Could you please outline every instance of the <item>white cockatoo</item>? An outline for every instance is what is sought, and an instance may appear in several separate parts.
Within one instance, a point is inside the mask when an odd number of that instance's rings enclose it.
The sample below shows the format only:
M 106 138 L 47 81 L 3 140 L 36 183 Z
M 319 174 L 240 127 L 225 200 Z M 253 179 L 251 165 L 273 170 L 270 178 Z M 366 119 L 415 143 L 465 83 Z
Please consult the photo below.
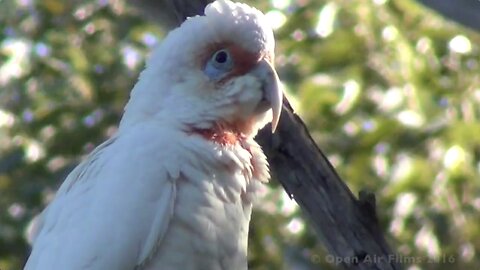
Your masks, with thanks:
M 72 171 L 58 191 L 55 198 L 41 215 L 33 229 L 33 250 L 24 269 L 31 270 L 124 270 L 143 269 L 180 270 L 199 269 L 210 270 L 223 269 L 234 270 L 247 268 L 247 238 L 253 199 L 261 184 L 269 179 L 266 157 L 253 139 L 259 129 L 271 120 L 273 131 L 278 123 L 282 101 L 282 95 L 274 65 L 274 40 L 273 33 L 265 16 L 259 11 L 246 5 L 223 0 L 219 0 L 205 7 L 205 16 L 190 17 L 178 28 L 169 33 L 162 43 L 153 53 L 133 90 L 116 134 L 98 147 L 77 167 Z

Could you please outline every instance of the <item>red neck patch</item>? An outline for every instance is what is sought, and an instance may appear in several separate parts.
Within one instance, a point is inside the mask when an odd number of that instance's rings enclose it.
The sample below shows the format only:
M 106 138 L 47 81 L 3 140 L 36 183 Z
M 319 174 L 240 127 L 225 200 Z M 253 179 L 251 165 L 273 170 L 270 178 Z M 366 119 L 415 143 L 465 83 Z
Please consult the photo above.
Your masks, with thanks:
M 191 133 L 197 134 L 201 136 L 207 140 L 223 145 L 232 145 L 236 144 L 239 140 L 239 136 L 241 136 L 242 135 L 231 131 L 220 130 L 218 131 L 210 129 L 194 129 Z
M 187 132 L 190 134 L 196 134 L 200 136 L 209 141 L 225 146 L 230 146 L 236 144 L 237 142 L 241 143 L 245 140 L 246 136 L 240 132 L 237 132 L 227 128 L 223 128 L 219 126 L 218 127 L 206 129 L 196 128 L 192 128 Z

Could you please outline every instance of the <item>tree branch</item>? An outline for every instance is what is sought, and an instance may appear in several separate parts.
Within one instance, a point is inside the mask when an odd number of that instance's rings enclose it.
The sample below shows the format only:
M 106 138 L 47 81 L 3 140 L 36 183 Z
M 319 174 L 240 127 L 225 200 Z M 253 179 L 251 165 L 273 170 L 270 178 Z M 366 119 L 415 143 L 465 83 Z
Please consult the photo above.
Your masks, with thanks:
M 381 228 L 379 227 L 375 209 L 375 198 L 373 194 L 365 192 L 360 192 L 360 197 L 358 201 L 346 185 L 340 178 L 331 164 L 312 139 L 304 123 L 293 111 L 287 100 L 284 100 L 284 106 L 277 132 L 273 135 L 268 127 L 261 130 L 256 139 L 261 145 L 268 158 L 270 166 L 275 177 L 283 186 L 285 190 L 300 206 L 303 212 L 308 216 L 314 227 L 330 254 L 341 261 L 345 269 L 400 269 L 395 256 L 384 239 Z
M 436 0 L 417 0 L 417 1 L 430 8 L 438 12 L 444 16 L 454 21 L 470 28 L 477 31 L 480 31 L 480 2 L 477 0 L 444 0 L 440 1 Z

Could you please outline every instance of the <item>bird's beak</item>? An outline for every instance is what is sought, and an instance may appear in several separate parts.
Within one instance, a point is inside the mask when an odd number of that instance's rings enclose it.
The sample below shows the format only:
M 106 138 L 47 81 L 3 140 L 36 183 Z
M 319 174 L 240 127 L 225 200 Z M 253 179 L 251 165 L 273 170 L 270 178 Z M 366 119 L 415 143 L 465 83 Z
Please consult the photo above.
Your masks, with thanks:
M 276 129 L 279 121 L 282 108 L 282 104 L 283 94 L 280 88 L 280 82 L 277 74 L 275 70 L 269 62 L 264 59 L 263 58 L 256 66 L 251 73 L 255 76 L 261 80 L 262 84 L 263 96 L 264 100 L 268 103 L 267 106 L 271 108 L 273 116 L 271 125 L 272 127 L 272 134 Z

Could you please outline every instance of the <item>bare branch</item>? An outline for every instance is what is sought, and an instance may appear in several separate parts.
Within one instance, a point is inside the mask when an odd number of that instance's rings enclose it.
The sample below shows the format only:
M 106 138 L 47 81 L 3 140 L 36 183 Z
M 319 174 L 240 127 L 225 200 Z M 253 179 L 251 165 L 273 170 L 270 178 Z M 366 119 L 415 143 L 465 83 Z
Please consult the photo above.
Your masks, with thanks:
M 480 31 L 480 2 L 473 0 L 445 0 L 441 1 L 431 0 L 417 0 L 421 3 L 426 6 L 439 12 L 444 16 L 457 22 L 473 29 L 473 30 Z
M 272 135 L 268 127 L 263 129 L 256 138 L 261 145 L 268 158 L 275 178 L 282 184 L 286 191 L 300 206 L 302 210 L 310 219 L 314 227 L 330 254 L 341 260 L 343 265 L 347 269 L 400 269 L 395 257 L 384 238 L 376 216 L 374 194 L 362 192 L 358 201 L 346 185 L 340 178 L 331 164 L 314 142 L 302 120 L 294 113 L 286 99 L 277 132 Z

